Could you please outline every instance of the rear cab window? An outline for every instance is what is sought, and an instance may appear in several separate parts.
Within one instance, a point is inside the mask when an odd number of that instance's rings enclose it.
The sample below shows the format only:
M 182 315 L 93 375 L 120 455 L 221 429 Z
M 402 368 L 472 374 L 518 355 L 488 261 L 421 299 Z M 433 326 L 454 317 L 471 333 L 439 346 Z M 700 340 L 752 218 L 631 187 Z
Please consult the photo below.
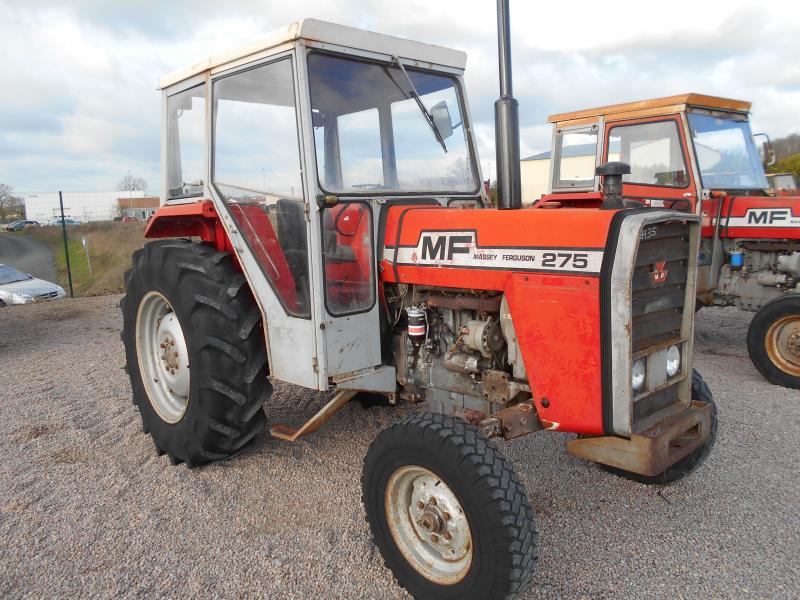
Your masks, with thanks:
M 201 84 L 168 96 L 167 101 L 166 137 L 167 141 L 167 199 L 176 199 L 202 196 L 204 191 L 205 155 L 206 151 L 205 138 L 206 88 L 205 84 Z

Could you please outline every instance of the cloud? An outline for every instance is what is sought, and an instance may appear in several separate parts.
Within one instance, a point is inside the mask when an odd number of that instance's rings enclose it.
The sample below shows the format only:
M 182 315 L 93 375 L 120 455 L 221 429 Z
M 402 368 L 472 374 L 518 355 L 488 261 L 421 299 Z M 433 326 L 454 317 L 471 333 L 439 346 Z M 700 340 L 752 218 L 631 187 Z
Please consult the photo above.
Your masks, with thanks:
M 483 0 L 419 0 L 365 3 L 354 0 L 266 2 L 262 0 L 171 2 L 152 0 L 72 0 L 34 0 L 22 4 L 0 3 L 0 55 L 4 57 L 3 89 L 0 93 L 0 180 L 14 185 L 18 191 L 58 189 L 110 190 L 127 171 L 146 178 L 152 191 L 159 188 L 160 96 L 155 89 L 159 76 L 306 16 L 310 16 L 465 50 L 468 54 L 466 83 L 483 170 L 494 169 L 493 103 L 498 93 L 494 3 Z M 778 137 L 800 129 L 800 4 L 779 2 L 757 6 L 743 0 L 676 1 L 666 9 L 639 2 L 597 3 L 536 3 L 511 0 L 515 95 L 520 103 L 522 156 L 548 149 L 551 140 L 547 114 L 592 106 L 692 91 L 753 100 L 753 127 Z

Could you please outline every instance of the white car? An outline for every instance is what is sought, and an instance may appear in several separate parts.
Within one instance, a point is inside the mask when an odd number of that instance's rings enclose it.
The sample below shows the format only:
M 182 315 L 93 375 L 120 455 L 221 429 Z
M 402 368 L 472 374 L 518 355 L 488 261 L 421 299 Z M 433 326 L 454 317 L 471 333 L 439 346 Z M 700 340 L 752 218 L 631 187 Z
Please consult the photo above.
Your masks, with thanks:
M 22 272 L 10 266 L 0 264 L 0 307 L 11 305 L 28 303 L 37 301 L 61 298 L 66 296 L 65 290 L 56 284 L 37 278 Z

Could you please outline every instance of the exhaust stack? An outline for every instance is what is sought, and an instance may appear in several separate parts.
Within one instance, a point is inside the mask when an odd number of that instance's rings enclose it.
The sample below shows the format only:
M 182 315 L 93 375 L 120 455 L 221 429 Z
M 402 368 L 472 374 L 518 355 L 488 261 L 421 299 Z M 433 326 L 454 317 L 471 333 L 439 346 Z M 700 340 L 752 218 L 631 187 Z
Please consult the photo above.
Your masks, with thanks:
M 498 204 L 499 209 L 518 209 L 522 207 L 521 194 L 518 103 L 513 97 L 510 42 L 509 0 L 497 0 L 499 72 L 500 97 L 495 103 L 495 133 L 497 172 Z

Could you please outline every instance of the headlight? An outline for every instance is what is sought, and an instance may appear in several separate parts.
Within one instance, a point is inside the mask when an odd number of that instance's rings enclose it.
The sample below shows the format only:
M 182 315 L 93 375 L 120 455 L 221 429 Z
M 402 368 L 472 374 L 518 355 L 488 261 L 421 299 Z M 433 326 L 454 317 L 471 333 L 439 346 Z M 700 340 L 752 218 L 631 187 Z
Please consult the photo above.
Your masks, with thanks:
M 24 304 L 32 300 L 32 296 L 25 294 L 19 293 L 19 294 L 13 292 L 10 296 L 12 304 Z
M 644 385 L 646 376 L 646 364 L 644 359 L 638 359 L 633 363 L 631 384 L 634 391 L 638 391 L 642 389 Z
M 666 367 L 667 377 L 673 377 L 680 369 L 681 358 L 679 348 L 674 345 L 669 347 L 667 354 Z

